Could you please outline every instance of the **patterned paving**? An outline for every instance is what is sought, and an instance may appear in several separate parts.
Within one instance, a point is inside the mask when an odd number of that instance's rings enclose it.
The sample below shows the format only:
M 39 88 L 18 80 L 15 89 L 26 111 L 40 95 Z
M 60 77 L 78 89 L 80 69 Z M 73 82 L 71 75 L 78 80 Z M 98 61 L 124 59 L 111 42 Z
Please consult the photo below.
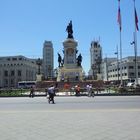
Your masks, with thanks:
M 55 105 L 45 103 L 46 108 L 40 109 L 28 109 L 24 108 L 23 110 L 15 109 L 17 108 L 11 109 L 8 105 L 5 110 L 0 109 L 0 139 L 3 140 L 86 140 L 140 140 L 140 108 L 124 108 L 120 109 L 116 108 L 115 109 L 107 108 L 106 109 L 98 108 L 94 109 L 90 108 L 89 109 L 81 107 L 77 108 L 70 107 L 64 108 L 55 108 L 56 104 Z M 11 104 L 23 102 L 25 100 L 26 100 L 26 103 L 30 102 L 34 103 L 31 105 L 33 106 L 40 101 L 44 102 L 44 98 L 38 98 L 30 100 L 31 99 L 23 99 L 19 98 L 18 101 L 16 98 L 11 100 Z M 64 98 L 62 98 L 57 101 L 59 107 L 59 102 L 63 103 Z M 87 106 L 92 104 L 89 102 L 84 102 Z M 74 100 L 70 97 L 69 102 L 71 102 Z M 70 106 L 70 104 L 63 104 L 66 106 Z M 89 100 L 86 98 L 84 98 L 84 101 Z M 47 109 L 51 107 L 53 109 Z M 96 97 L 94 100 L 97 101 Z M 10 101 L 8 98 L 8 102 Z M 6 98 L 5 101 L 6 103 Z M 3 104 L 4 106 L 4 101 Z

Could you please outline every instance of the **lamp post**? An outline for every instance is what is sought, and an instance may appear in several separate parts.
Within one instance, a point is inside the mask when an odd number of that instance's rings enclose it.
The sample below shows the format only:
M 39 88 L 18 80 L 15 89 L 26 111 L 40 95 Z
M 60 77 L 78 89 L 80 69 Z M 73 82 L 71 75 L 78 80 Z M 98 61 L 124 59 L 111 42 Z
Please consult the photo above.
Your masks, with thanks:
M 118 53 L 118 45 L 117 48 L 117 52 L 116 50 L 115 55 L 117 55 L 117 72 L 118 84 L 119 82 L 119 66 Z
M 134 41 L 129 44 L 134 45 L 134 49 L 135 59 L 135 83 L 137 86 L 138 82 L 138 75 L 137 62 L 137 49 L 136 42 L 135 31 L 134 34 Z
M 42 62 L 40 58 L 38 58 L 36 62 L 36 63 L 38 66 L 38 73 L 40 76 L 41 73 L 41 69 L 40 71 L 42 63 Z
M 106 79 L 108 82 L 108 62 L 107 55 L 105 59 L 106 67 Z

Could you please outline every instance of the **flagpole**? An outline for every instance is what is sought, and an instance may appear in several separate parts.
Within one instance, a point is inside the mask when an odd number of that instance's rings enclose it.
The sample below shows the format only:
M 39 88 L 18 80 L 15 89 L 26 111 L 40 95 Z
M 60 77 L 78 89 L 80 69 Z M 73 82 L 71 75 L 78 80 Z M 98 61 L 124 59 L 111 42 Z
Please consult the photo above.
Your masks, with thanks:
M 135 26 L 134 39 L 134 43 L 135 57 L 135 79 L 136 77 L 135 82 L 136 86 L 138 83 L 138 72 L 137 59 L 137 33 L 136 20 L 136 15 L 135 11 L 136 13 L 135 9 L 136 11 L 135 6 L 135 0 L 133 0 L 134 2 L 134 16 Z
M 124 85 L 123 84 L 122 77 L 122 36 L 121 32 L 122 28 L 121 25 L 122 27 L 121 23 L 122 25 L 121 17 L 120 4 L 120 0 L 118 0 L 118 4 L 119 12 L 118 10 L 119 14 L 118 12 L 119 16 L 118 14 L 118 20 L 120 27 L 120 35 L 119 33 L 120 39 L 120 86 Z
M 118 44 L 116 48 L 117 50 L 117 71 L 118 83 L 119 85 L 119 63 L 118 60 L 119 62 L 119 58 L 118 54 L 119 56 L 118 51 Z
M 135 84 L 137 84 L 137 56 L 136 43 L 136 39 L 135 35 L 136 35 L 134 31 L 134 49 L 135 61 Z
M 119 59 L 118 48 L 118 44 L 116 47 L 116 52 L 115 53 L 117 56 L 117 75 L 118 81 L 117 82 L 119 85 Z
M 123 82 L 122 79 L 122 43 L 121 30 L 120 31 L 120 84 L 122 87 Z

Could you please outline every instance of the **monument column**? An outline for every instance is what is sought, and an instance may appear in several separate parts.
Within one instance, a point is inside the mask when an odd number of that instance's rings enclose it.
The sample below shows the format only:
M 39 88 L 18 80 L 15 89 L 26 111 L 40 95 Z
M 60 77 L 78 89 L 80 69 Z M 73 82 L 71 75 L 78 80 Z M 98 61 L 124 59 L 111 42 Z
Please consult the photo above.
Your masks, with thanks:
M 77 45 L 78 45 L 77 41 L 76 41 L 73 39 L 67 39 L 63 42 L 64 50 L 64 66 L 75 65 L 76 67 L 77 64 L 76 59 L 76 55 Z

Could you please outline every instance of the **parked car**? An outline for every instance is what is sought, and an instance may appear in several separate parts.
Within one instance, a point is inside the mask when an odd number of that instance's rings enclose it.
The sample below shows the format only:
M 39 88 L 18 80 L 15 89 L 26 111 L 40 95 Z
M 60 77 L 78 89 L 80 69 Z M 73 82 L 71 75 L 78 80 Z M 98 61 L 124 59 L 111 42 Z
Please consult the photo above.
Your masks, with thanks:
M 129 82 L 129 84 L 128 82 L 126 86 L 129 87 L 133 87 L 134 85 L 134 83 L 133 82 Z

